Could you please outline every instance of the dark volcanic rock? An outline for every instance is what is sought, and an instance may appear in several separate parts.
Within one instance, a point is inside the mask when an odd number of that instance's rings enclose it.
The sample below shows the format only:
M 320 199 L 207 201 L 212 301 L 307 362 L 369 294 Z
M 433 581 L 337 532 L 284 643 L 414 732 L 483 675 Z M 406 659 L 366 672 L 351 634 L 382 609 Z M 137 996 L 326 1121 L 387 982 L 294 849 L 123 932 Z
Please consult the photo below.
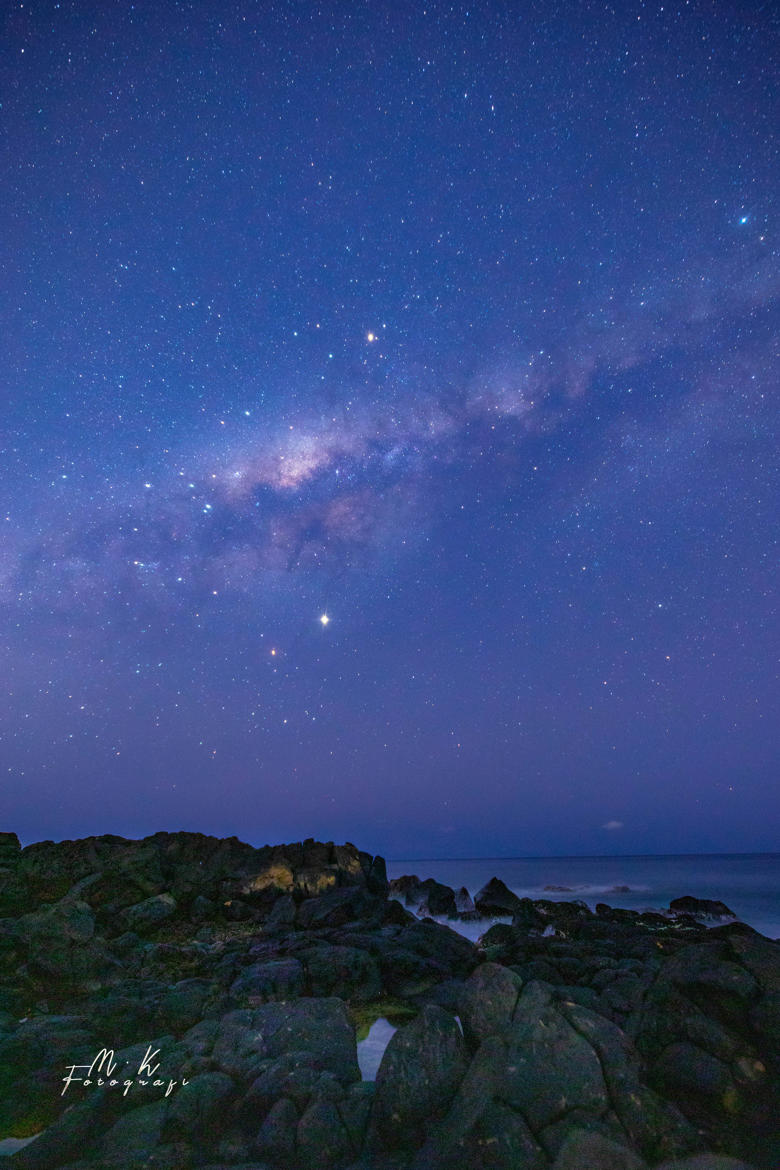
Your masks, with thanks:
M 436 916 L 456 917 L 457 909 L 454 891 L 449 887 L 432 879 L 428 879 L 420 883 L 418 889 L 422 897 L 423 903 L 429 915 Z
M 466 1046 L 455 1020 L 440 1008 L 428 1006 L 414 1022 L 398 1030 L 391 1039 L 378 1070 L 372 1121 L 374 1140 L 377 1144 L 389 1147 L 415 1145 L 418 1130 L 428 1118 L 444 1113 L 466 1071 Z
M 410 876 L 388 885 L 383 861 L 353 847 L 312 841 L 263 848 L 194 834 L 163 832 L 136 842 L 109 836 L 20 848 L 13 834 L 0 835 L 0 1122 L 0 1138 L 44 1132 L 8 1162 L 28 1170 L 185 1170 L 199 1166 L 284 1170 L 637 1170 L 674 1157 L 685 1170 L 725 1170 L 727 1156 L 742 1157 L 764 1170 L 780 1162 L 776 1121 L 780 1113 L 780 947 L 740 923 L 711 924 L 729 913 L 721 903 L 679 899 L 665 915 L 599 907 L 596 915 L 577 900 L 519 899 L 495 878 L 478 894 L 476 911 L 466 892 Z M 104 1045 L 114 1049 L 121 1067 L 137 1068 L 150 1044 L 177 1087 L 136 1086 L 127 1097 L 105 1087 L 71 1087 L 63 1101 L 62 1078 L 69 1064 L 90 1062 Z M 359 1082 L 354 1021 L 381 1017 L 414 1020 L 394 1034 L 374 1084 Z M 390 893 L 434 915 L 511 915 L 513 923 L 492 926 L 477 947 L 445 925 L 413 917 Z
M 506 1102 L 521 1112 L 536 1132 L 557 1120 L 561 1113 L 561 1097 L 565 1099 L 570 1107 L 601 1114 L 608 1106 L 608 1094 L 599 1060 L 592 1046 L 554 1007 L 549 993 L 539 984 L 531 983 L 524 988 L 517 1004 L 508 1037 L 507 1073 L 502 1092 Z
M 323 844 L 309 840 L 302 843 L 255 848 L 234 838 L 219 839 L 195 833 L 159 833 L 136 842 L 110 835 L 57 843 L 43 842 L 15 852 L 12 845 L 4 852 L 14 863 L 0 874 L 0 915 L 16 916 L 35 909 L 39 902 L 56 902 L 72 891 L 76 883 L 88 882 L 79 894 L 110 927 L 112 914 L 164 893 L 178 903 L 189 905 L 197 896 L 222 904 L 235 898 L 260 905 L 271 904 L 280 893 L 295 893 L 304 898 L 344 886 L 360 886 L 382 897 L 386 893 L 387 881 L 384 861 L 346 845 Z
M 314 930 L 330 927 L 340 926 L 358 920 L 379 923 L 383 917 L 384 900 L 378 895 L 356 886 L 356 888 L 336 889 L 316 897 L 311 897 L 301 904 L 297 912 L 296 923 L 299 928 L 305 930 Z
M 488 962 L 478 967 L 463 986 L 458 1003 L 458 1011 L 467 1040 L 476 1045 L 488 1037 L 505 1033 L 512 1020 L 522 988 L 522 981 L 517 974 L 503 966 Z
M 708 919 L 735 918 L 735 913 L 722 902 L 717 900 L 701 899 L 687 895 L 670 901 L 670 911 L 675 914 L 686 914 L 698 919 Z
M 455 894 L 456 907 L 457 911 L 460 916 L 474 916 L 476 912 L 475 904 L 467 888 L 461 886 Z
M 477 894 L 474 899 L 474 903 L 477 910 L 485 916 L 513 915 L 520 909 L 521 901 L 500 879 L 493 877 Z
M 414 906 L 420 903 L 421 898 L 418 894 L 421 879 L 416 875 L 403 875 L 391 880 L 388 886 L 388 897 L 401 900 L 406 906 Z

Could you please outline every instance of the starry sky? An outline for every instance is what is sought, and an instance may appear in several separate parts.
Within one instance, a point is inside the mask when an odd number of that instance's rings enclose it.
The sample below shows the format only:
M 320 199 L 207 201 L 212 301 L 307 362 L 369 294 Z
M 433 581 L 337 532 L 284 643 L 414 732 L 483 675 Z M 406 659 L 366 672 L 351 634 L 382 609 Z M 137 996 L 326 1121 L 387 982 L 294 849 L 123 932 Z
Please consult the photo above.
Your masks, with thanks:
M 0 44 L 0 197 L 2 232 L 0 404 L 0 822 L 24 840 L 188 829 L 251 840 L 345 839 L 393 858 L 777 850 L 777 722 L 774 614 L 779 271 L 777 241 L 777 24 L 762 2 L 326 1 L 28 0 L 4 6 Z

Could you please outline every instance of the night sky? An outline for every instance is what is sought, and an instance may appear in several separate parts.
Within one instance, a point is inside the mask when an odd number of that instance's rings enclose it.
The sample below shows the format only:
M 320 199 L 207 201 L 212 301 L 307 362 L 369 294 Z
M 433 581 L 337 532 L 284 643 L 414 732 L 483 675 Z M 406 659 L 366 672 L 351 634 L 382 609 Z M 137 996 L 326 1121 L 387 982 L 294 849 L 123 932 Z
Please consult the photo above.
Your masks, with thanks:
M 369 3 L 29 0 L 4 7 L 1 51 L 0 518 L 0 824 L 25 840 L 189 829 L 261 843 L 315 836 L 403 857 L 777 850 L 777 720 L 774 636 L 778 310 L 777 26 L 766 3 L 384 2 Z

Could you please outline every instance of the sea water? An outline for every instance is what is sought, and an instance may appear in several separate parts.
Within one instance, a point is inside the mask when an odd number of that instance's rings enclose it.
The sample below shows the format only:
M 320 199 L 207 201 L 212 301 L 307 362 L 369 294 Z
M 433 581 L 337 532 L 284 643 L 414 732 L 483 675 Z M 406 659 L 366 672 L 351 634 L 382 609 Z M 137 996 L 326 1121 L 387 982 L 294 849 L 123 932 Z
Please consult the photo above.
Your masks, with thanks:
M 491 877 L 499 877 L 517 896 L 558 900 L 580 899 L 593 908 L 601 901 L 613 907 L 639 910 L 668 908 L 670 900 L 686 895 L 721 900 L 743 921 L 770 938 L 780 938 L 780 854 L 738 854 L 468 859 L 394 859 L 387 864 L 389 878 L 415 873 L 420 879 L 433 878 L 457 890 L 465 886 L 473 897 Z M 484 933 L 489 923 L 457 924 L 456 928 L 471 937 Z

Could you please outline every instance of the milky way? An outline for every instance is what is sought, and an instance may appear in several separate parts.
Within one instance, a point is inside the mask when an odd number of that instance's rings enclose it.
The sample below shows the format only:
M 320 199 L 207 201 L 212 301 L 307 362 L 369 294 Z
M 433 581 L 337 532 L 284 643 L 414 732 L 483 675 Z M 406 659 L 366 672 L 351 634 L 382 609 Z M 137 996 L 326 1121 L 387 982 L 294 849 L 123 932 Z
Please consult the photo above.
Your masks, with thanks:
M 59 506 L 46 505 L 43 535 L 30 540 L 9 521 L 11 555 L 6 550 L 4 601 L 25 600 L 34 606 L 108 605 L 117 594 L 137 589 L 152 603 L 176 605 L 207 590 L 262 591 L 265 574 L 370 566 L 417 541 L 430 519 L 448 504 L 436 482 L 436 469 L 471 463 L 486 440 L 506 451 L 518 484 L 530 471 L 524 440 L 561 428 L 579 411 L 591 409 L 587 393 L 596 379 L 625 377 L 684 352 L 688 361 L 701 354 L 702 370 L 681 390 L 703 409 L 726 408 L 736 391 L 734 366 L 755 359 L 754 347 L 744 356 L 731 345 L 724 355 L 720 335 L 742 330 L 753 312 L 775 302 L 778 277 L 758 267 L 739 289 L 728 286 L 722 270 L 681 293 L 684 299 L 625 317 L 595 331 L 586 348 L 570 353 L 539 350 L 522 357 L 505 357 L 499 367 L 433 394 L 416 395 L 411 385 L 390 404 L 349 399 L 316 417 L 295 411 L 271 426 L 258 424 L 250 408 L 214 421 L 215 438 L 163 450 L 151 479 L 122 467 L 117 476 L 87 480 L 72 503 L 66 490 Z M 766 387 L 740 370 L 742 398 L 760 400 Z M 690 444 L 689 421 L 676 422 L 677 444 Z M 50 486 L 65 487 L 66 475 Z
M 545 4 L 355 8 L 196 2 L 187 6 L 21 8 L 10 17 L 1 71 L 7 276 L 0 291 L 3 361 L 0 634 L 5 683 L 0 711 L 0 815 L 26 838 L 186 827 L 261 839 L 328 835 L 404 856 L 774 848 L 773 659 L 778 351 L 777 159 L 768 15 L 695 4 L 599 10 Z

